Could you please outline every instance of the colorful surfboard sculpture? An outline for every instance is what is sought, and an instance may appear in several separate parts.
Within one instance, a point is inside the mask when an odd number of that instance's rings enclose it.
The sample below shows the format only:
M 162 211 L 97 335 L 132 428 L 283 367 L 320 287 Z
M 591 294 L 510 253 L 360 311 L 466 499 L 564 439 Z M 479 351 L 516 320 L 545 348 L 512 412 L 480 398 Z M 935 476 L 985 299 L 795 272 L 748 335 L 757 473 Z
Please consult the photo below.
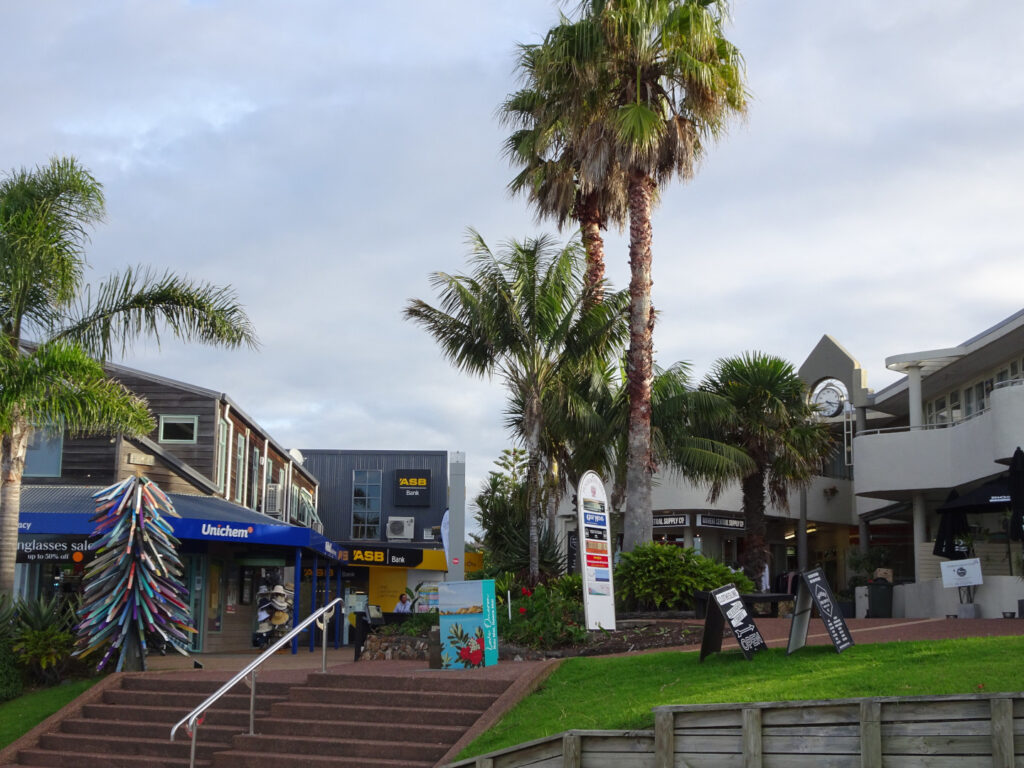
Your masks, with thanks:
M 137 657 L 144 671 L 148 639 L 162 650 L 169 647 L 187 656 L 193 629 L 187 590 L 181 581 L 185 569 L 177 553 L 180 544 L 165 516 L 179 517 L 167 496 L 146 477 L 131 477 L 94 494 L 96 510 L 92 520 L 96 525 L 88 546 L 95 554 L 85 574 L 83 603 L 78 613 L 76 657 L 84 658 L 105 648 L 96 668 L 99 672 L 116 656 L 116 671 L 123 671 L 127 657 Z

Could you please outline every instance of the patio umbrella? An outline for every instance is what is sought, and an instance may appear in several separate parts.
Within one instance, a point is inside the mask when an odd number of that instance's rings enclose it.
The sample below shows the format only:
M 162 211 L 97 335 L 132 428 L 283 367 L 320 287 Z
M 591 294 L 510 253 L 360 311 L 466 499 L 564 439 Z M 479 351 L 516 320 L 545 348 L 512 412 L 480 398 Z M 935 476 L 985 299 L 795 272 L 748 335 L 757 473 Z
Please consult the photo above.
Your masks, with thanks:
M 939 510 L 941 517 L 933 551 L 934 555 L 952 560 L 969 558 L 969 549 L 966 543 L 970 530 L 966 515 L 965 507 L 956 503 L 961 499 L 955 489 L 950 492 L 945 503 Z
M 1011 515 L 1008 534 L 1010 541 L 1017 541 L 1024 540 L 1024 451 L 1018 446 L 1013 454 L 1010 465 L 1008 482 L 1011 502 Z

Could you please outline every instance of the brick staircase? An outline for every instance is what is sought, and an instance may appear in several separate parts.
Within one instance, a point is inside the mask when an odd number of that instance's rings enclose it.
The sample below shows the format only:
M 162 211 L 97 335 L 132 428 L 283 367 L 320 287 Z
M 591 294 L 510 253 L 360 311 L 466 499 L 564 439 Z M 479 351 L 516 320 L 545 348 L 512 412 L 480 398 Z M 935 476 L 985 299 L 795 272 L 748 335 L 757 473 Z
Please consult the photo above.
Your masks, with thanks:
M 459 673 L 406 676 L 326 673 L 314 673 L 299 685 L 259 680 L 255 734 L 248 735 L 248 690 L 243 683 L 211 708 L 198 732 L 196 765 L 217 768 L 296 768 L 303 766 L 342 768 L 431 768 L 511 683 L 507 680 L 494 680 Z M 64 719 L 56 730 L 42 735 L 38 746 L 18 751 L 17 766 L 73 766 L 79 768 L 180 768 L 189 764 L 190 739 L 180 728 L 177 742 L 169 742 L 170 727 L 221 685 L 219 681 L 163 675 L 124 676 L 121 687 L 104 690 L 101 702 L 86 704 L 78 715 Z

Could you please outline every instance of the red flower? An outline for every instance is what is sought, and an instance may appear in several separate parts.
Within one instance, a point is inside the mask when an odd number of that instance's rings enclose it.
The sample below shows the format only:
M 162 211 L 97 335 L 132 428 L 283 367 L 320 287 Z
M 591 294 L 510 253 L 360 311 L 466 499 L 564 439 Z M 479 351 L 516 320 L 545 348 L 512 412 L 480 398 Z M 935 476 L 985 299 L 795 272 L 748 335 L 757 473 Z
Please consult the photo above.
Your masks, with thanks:
M 527 609 L 524 607 L 520 607 L 519 609 L 519 613 L 521 614 L 525 614 L 527 613 Z
M 526 597 L 528 597 L 532 596 L 532 591 L 525 587 L 524 586 L 521 590 L 521 594 Z

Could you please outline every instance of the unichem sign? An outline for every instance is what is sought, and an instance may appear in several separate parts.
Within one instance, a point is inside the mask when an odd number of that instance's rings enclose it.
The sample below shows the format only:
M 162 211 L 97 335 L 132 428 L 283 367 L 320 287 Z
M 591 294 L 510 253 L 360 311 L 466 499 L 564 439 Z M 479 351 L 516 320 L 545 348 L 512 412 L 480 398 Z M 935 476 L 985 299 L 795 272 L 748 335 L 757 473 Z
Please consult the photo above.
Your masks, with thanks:
M 205 536 L 210 536 L 220 538 L 236 538 L 247 539 L 254 529 L 252 526 L 246 527 L 235 527 L 224 524 L 215 524 L 203 523 L 201 529 L 201 534 Z

